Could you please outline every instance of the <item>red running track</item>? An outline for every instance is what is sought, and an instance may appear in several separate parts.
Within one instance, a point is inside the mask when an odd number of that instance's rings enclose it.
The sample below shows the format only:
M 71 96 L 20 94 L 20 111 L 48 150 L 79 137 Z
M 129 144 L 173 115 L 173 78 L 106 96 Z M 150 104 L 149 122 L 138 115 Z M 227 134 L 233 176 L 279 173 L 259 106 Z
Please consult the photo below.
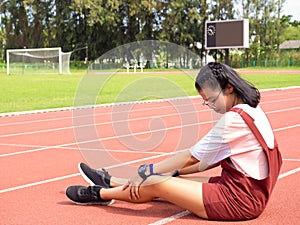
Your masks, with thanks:
M 39 113 L 31 113 L 0 117 L 0 163 L 1 167 L 0 200 L 0 224 L 128 224 L 300 224 L 300 216 L 298 212 L 300 205 L 300 159 L 298 151 L 300 144 L 300 88 L 263 91 L 261 105 L 270 120 L 280 147 L 284 160 L 280 177 L 271 199 L 264 213 L 258 219 L 242 222 L 219 222 L 202 220 L 182 209 L 162 200 L 158 200 L 145 204 L 136 205 L 119 201 L 107 207 L 95 206 L 79 206 L 72 203 L 65 197 L 65 190 L 67 186 L 75 184 L 87 184 L 79 175 L 77 169 L 78 162 L 85 161 L 95 167 L 106 166 L 110 172 L 115 175 L 127 177 L 136 169 L 136 165 L 148 162 L 155 162 L 169 156 L 175 150 L 182 150 L 190 147 L 210 129 L 216 116 L 202 106 L 199 98 L 182 99 L 134 104 L 103 106 L 91 109 L 64 110 Z M 204 175 L 215 175 L 220 172 L 218 168 L 204 173 Z

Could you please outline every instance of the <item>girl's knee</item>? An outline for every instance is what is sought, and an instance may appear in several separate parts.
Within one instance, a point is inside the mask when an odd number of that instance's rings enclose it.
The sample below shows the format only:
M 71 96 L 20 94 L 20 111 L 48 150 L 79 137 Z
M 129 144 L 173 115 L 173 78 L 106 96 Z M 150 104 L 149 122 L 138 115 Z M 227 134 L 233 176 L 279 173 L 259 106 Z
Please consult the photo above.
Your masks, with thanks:
M 170 179 L 172 179 L 172 177 L 168 176 L 153 175 L 149 177 L 144 181 L 143 186 L 147 186 L 152 188 L 156 188 L 160 186 L 166 182 Z

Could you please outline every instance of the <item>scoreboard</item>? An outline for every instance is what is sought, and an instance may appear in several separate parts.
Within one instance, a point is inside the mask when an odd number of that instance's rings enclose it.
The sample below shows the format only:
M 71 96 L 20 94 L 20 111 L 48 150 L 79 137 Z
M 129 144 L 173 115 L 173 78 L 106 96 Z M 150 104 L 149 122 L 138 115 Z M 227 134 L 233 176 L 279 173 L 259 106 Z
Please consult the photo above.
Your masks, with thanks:
M 249 19 L 242 19 L 240 20 L 228 20 L 210 21 L 206 21 L 205 28 L 205 45 L 206 49 L 214 49 L 237 48 L 249 48 Z

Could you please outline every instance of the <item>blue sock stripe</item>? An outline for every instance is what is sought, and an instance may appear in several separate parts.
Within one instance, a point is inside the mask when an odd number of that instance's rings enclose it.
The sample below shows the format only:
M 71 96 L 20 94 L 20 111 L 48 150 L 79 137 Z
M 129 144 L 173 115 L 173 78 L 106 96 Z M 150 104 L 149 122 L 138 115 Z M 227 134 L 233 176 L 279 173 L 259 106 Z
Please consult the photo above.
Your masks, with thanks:
M 154 174 L 153 168 L 153 164 L 149 164 L 150 174 L 150 176 Z
M 179 175 L 179 171 L 177 170 L 171 175 L 174 177 L 180 176 Z

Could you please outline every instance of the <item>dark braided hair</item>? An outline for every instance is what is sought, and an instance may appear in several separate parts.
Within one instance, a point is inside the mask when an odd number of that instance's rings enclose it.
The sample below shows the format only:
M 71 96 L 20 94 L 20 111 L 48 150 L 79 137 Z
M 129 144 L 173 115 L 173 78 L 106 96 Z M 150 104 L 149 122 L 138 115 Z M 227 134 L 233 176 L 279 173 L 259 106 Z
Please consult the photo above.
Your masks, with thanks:
M 259 104 L 260 100 L 260 93 L 258 89 L 254 86 L 245 80 L 240 77 L 237 72 L 228 66 L 222 63 L 216 62 L 211 62 L 202 68 L 198 74 L 195 82 L 195 86 L 198 91 L 202 90 L 203 86 L 207 86 L 213 89 L 217 88 L 218 86 L 223 90 L 225 89 L 227 84 L 229 84 L 233 87 L 235 92 L 243 101 L 245 103 L 251 106 L 251 107 L 255 107 Z

